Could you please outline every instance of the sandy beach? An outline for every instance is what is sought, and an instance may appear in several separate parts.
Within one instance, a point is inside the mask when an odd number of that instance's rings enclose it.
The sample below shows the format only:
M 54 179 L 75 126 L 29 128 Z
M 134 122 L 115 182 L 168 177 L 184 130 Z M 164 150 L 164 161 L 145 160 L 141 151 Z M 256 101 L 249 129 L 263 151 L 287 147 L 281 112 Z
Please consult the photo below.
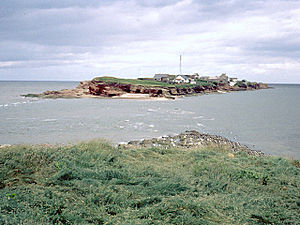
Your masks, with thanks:
M 150 95 L 148 94 L 138 94 L 130 93 L 126 93 L 119 96 L 115 96 L 111 98 L 116 99 L 130 99 L 147 100 L 164 101 L 170 100 L 170 99 L 163 97 L 150 97 Z

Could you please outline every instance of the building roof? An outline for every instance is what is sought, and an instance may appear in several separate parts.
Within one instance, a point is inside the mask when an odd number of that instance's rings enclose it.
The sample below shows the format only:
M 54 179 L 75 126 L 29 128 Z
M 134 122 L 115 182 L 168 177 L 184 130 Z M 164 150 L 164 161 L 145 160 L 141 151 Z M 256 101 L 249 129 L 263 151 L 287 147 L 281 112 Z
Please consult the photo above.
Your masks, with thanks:
M 177 77 L 181 76 L 183 79 L 188 80 L 189 79 L 187 75 L 178 75 Z
M 218 80 L 220 78 L 216 76 L 213 76 L 208 78 L 211 80 Z
M 154 79 L 168 78 L 169 78 L 169 74 L 155 74 Z

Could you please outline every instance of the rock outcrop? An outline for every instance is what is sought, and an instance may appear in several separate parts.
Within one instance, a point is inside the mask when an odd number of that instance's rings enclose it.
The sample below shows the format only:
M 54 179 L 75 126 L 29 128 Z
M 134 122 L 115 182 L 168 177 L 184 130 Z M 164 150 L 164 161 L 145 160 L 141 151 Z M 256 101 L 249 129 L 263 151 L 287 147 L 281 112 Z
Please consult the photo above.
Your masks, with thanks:
M 107 83 L 99 81 L 91 81 L 89 87 L 90 94 L 95 95 L 112 97 L 110 96 L 119 96 L 126 93 L 145 94 L 149 94 L 150 97 L 165 97 L 170 94 L 168 89 L 160 87 L 147 86 L 137 85 L 128 84 L 112 83 Z
M 106 83 L 102 81 L 98 81 L 92 80 L 89 85 L 90 94 L 94 95 L 111 97 L 114 96 L 119 96 L 126 93 L 147 94 L 151 97 L 167 97 L 171 98 L 175 96 L 193 95 L 198 94 L 203 94 L 221 91 L 227 92 L 232 91 L 239 91 L 257 89 L 261 89 L 268 88 L 268 84 L 258 83 L 251 83 L 251 85 L 245 85 L 245 87 L 234 86 L 232 87 L 226 84 L 214 85 L 201 86 L 183 87 L 167 87 L 145 86 L 129 84 L 111 83 Z
M 65 89 L 57 91 L 46 91 L 40 94 L 31 94 L 23 95 L 26 97 L 30 97 L 49 98 L 76 98 L 91 97 L 90 91 L 89 90 L 89 86 L 91 81 L 82 81 L 76 88 L 72 89 Z
M 234 142 L 220 136 L 207 134 L 203 134 L 193 130 L 194 131 L 187 131 L 181 134 L 173 136 L 165 136 L 158 138 L 154 138 L 149 140 L 135 141 L 131 141 L 126 144 L 120 144 L 119 147 L 124 148 L 137 148 L 144 147 L 149 148 L 153 147 L 172 148 L 176 147 L 183 148 L 211 147 L 219 147 L 227 149 L 233 152 L 245 152 L 250 155 L 265 156 L 262 152 L 250 149 L 248 146 L 240 144 L 239 142 Z

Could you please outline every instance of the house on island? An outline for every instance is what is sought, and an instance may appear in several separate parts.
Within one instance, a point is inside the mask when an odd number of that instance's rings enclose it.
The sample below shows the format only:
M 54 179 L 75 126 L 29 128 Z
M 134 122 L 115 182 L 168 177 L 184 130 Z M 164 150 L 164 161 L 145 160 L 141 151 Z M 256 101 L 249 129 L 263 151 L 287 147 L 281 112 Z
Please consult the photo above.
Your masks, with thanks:
M 185 83 L 189 83 L 189 80 L 187 76 L 185 75 L 179 75 L 175 77 L 174 83 L 180 84 Z
M 192 74 L 194 75 L 189 75 L 188 74 L 189 78 L 196 80 L 194 79 L 199 79 L 200 77 L 201 76 L 197 73 Z
M 165 82 L 169 82 L 170 80 L 170 76 L 172 75 L 168 74 L 155 74 L 154 78 L 153 79 L 157 81 Z
M 232 86 L 233 86 L 237 83 L 238 79 L 239 78 L 229 78 L 229 85 Z
M 181 84 L 183 83 L 196 84 L 196 81 L 190 76 L 192 75 L 177 75 L 174 80 L 174 83 Z
M 201 80 L 213 82 L 222 83 L 228 84 L 229 82 L 229 77 L 225 74 L 223 74 L 219 76 L 214 76 L 208 77 L 210 76 L 204 76 L 198 78 Z
M 197 79 L 204 81 L 208 81 L 209 77 L 210 76 L 201 76 Z
M 223 74 L 219 76 L 219 82 L 221 82 L 227 84 L 229 83 L 229 78 L 224 72 Z
M 217 76 L 212 76 L 208 78 L 208 81 L 213 82 L 219 82 L 219 77 Z

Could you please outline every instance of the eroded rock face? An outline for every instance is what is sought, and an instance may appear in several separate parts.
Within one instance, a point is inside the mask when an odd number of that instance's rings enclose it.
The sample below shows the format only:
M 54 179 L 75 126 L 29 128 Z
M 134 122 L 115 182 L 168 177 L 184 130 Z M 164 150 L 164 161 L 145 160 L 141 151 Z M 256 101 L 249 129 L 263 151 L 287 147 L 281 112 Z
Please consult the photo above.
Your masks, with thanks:
M 248 86 L 246 85 L 243 87 L 234 86 L 232 87 L 227 84 L 223 84 L 218 86 L 200 86 L 179 88 L 177 87 L 166 87 L 168 88 L 158 87 L 146 86 L 126 84 L 112 83 L 105 83 L 101 81 L 91 81 L 89 84 L 89 90 L 90 94 L 94 95 L 105 96 L 118 96 L 126 93 L 147 94 L 151 97 L 163 97 L 180 96 L 198 94 L 204 93 L 208 93 L 220 91 L 239 91 L 255 89 L 261 89 L 268 88 L 268 84 L 258 83 L 254 83 Z
M 257 86 L 256 90 L 257 89 L 268 89 L 269 87 L 267 84 L 263 83 L 258 83 Z
M 169 94 L 169 93 L 168 89 L 163 88 L 159 87 L 153 87 L 149 86 L 149 87 L 138 85 L 123 84 L 115 83 L 106 83 L 99 81 L 91 81 L 91 82 L 89 86 L 89 90 L 90 94 L 94 95 L 107 96 L 119 96 L 126 93 L 147 94 L 151 97 L 164 97 L 164 96 Z
M 105 96 L 117 96 L 126 93 L 147 94 L 151 97 L 162 97 L 177 96 L 190 95 L 202 93 L 205 93 L 205 91 L 213 91 L 217 89 L 217 88 L 213 86 L 209 86 L 203 87 L 204 86 L 199 86 L 188 88 L 184 88 L 170 87 L 166 88 L 160 87 L 145 86 L 137 85 L 124 84 L 114 83 L 105 83 L 101 81 L 91 81 L 89 84 L 89 90 L 90 94 L 94 95 Z
M 114 96 L 118 96 L 130 91 L 130 85 L 124 85 L 120 84 L 114 85 L 109 85 L 105 83 L 101 82 L 97 82 L 91 81 L 91 82 L 89 86 L 89 90 L 90 94 L 94 95 L 107 96 L 111 97 Z

